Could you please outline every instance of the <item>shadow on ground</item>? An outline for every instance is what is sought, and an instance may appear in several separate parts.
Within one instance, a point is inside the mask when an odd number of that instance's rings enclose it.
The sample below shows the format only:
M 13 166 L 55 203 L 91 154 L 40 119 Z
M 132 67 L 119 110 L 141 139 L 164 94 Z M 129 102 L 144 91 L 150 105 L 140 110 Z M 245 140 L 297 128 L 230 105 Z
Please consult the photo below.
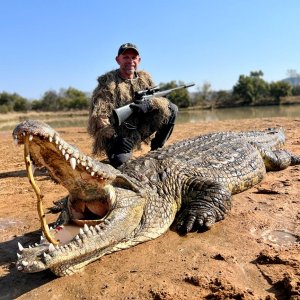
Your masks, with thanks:
M 0 243 L 0 265 L 3 270 L 7 269 L 7 274 L 0 278 L 0 282 L 1 300 L 8 300 L 15 299 L 24 294 L 47 283 L 57 277 L 49 270 L 43 272 L 35 273 L 22 273 L 17 270 L 15 264 L 17 259 L 16 254 L 18 250 L 18 242 L 26 246 L 32 243 L 33 240 L 38 241 L 40 236 L 40 232 L 36 231 L 27 234 L 21 237 L 14 238 L 13 240 L 7 241 Z

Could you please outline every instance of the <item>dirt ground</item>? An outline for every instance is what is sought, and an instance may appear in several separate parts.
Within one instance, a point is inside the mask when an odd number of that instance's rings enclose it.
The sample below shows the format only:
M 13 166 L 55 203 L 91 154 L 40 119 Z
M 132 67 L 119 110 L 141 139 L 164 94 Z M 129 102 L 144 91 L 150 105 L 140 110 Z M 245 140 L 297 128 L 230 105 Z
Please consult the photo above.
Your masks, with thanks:
M 36 209 L 36 198 L 27 178 L 23 157 L 23 147 L 14 147 L 10 132 L 0 132 L 0 265 L 0 299 L 153 299 L 157 300 L 164 299 L 300 299 L 300 166 L 294 166 L 282 171 L 268 173 L 263 182 L 245 192 L 234 196 L 232 210 L 226 219 L 216 224 L 211 230 L 200 233 L 195 232 L 183 237 L 171 230 L 155 240 L 104 257 L 88 266 L 81 272 L 69 277 L 56 278 L 50 271 L 32 274 L 19 273 L 15 267 L 17 247 L 18 241 L 27 246 L 38 240 L 40 233 L 40 226 Z M 272 118 L 231 121 L 206 122 L 178 125 L 168 143 L 212 131 L 233 130 L 250 130 L 281 126 L 285 128 L 287 137 L 286 148 L 300 155 L 300 118 Z M 76 145 L 86 153 L 91 153 L 91 142 L 85 128 L 63 128 L 58 130 L 65 140 Z M 36 179 L 45 197 L 44 203 L 45 207 L 50 207 L 52 202 L 66 195 L 66 191 L 61 187 L 52 183 L 46 175 L 40 174 Z M 56 217 L 48 215 L 48 221 L 53 221 Z M 149 149 L 145 146 L 141 152 L 145 152 Z

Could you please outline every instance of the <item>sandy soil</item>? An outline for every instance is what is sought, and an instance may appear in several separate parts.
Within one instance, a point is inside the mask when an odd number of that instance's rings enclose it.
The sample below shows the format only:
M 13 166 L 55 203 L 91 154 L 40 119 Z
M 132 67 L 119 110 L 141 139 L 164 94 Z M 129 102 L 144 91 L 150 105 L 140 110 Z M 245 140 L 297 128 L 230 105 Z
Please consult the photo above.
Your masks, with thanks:
M 28 245 L 37 240 L 40 233 L 35 196 L 27 179 L 23 159 L 23 147 L 13 147 L 11 132 L 0 132 L 1 139 L 0 176 L 0 299 L 159 299 L 300 299 L 300 201 L 299 197 L 300 183 L 300 166 L 294 166 L 282 171 L 268 173 L 264 181 L 255 187 L 234 197 L 232 211 L 225 220 L 215 225 L 211 230 L 200 233 L 192 233 L 184 238 L 171 230 L 157 239 L 104 257 L 86 267 L 82 272 L 69 277 L 57 278 L 49 271 L 33 274 L 20 273 L 15 269 L 17 242 Z M 186 138 L 213 131 L 230 130 L 250 130 L 278 126 L 284 127 L 287 135 L 286 148 L 300 155 L 300 118 L 265 119 L 230 121 L 208 123 L 202 122 L 177 126 L 169 143 Z M 90 154 L 91 142 L 84 128 L 64 128 L 59 130 L 64 139 L 79 146 L 82 151 Z M 67 194 L 63 188 L 54 184 L 44 174 L 38 174 L 37 181 L 45 196 L 45 207 L 50 207 L 52 202 Z M 48 216 L 49 222 L 54 220 L 56 216 Z M 145 147 L 142 152 L 146 152 L 149 148 Z

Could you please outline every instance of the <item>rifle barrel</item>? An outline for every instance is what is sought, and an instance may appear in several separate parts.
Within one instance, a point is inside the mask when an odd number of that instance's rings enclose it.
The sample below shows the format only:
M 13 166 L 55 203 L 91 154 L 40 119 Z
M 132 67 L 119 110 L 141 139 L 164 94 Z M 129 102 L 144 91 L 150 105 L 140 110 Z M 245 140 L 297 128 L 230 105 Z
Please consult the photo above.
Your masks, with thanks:
M 176 90 L 184 88 L 187 88 L 195 85 L 195 83 L 188 83 L 190 84 L 183 85 L 167 90 L 156 92 L 151 95 L 146 95 L 142 98 L 145 100 L 153 97 L 154 96 L 158 97 L 163 96 L 165 96 L 170 93 Z

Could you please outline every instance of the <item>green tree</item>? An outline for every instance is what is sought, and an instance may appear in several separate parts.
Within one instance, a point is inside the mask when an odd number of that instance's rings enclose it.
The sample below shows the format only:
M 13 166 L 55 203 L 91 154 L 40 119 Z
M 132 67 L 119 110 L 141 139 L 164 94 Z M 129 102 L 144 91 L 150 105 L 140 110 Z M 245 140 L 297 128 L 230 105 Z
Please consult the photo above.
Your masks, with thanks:
M 42 111 L 43 109 L 43 104 L 41 100 L 33 100 L 31 104 L 31 109 L 37 111 Z
M 278 81 L 276 82 L 272 82 L 270 85 L 270 94 L 275 100 L 278 105 L 281 97 L 290 96 L 292 93 L 292 87 L 288 82 L 282 81 Z
M 21 112 L 19 111 L 25 112 L 29 110 L 30 110 L 30 104 L 28 100 L 18 95 L 17 94 L 14 100 L 14 103 L 13 110 L 17 112 Z
M 238 101 L 242 104 L 246 104 L 250 105 L 261 104 L 261 102 L 269 96 L 269 86 L 267 82 L 262 79 L 263 73 L 262 71 L 250 71 L 250 76 L 240 75 L 239 79 L 237 83 L 233 88 L 233 97 Z
M 74 109 L 84 109 L 88 108 L 88 98 L 87 94 L 81 91 L 71 87 L 67 89 L 62 89 L 58 92 L 51 90 L 44 93 L 42 99 L 33 101 L 32 104 L 32 110 L 50 111 L 54 111 Z
M 184 108 L 189 107 L 190 103 L 190 99 L 188 90 L 186 89 L 180 89 L 170 93 L 167 97 L 171 102 L 175 104 L 180 108 Z M 160 85 L 160 89 L 161 91 L 174 88 L 185 84 L 181 81 L 179 81 L 177 85 L 176 81 L 172 81 L 168 83 L 161 83 Z
M 13 110 L 13 99 L 12 95 L 6 92 L 2 92 L 0 95 L 0 111 L 3 113 L 9 112 Z
M 70 87 L 64 93 L 64 97 L 67 101 L 67 107 L 70 109 L 87 109 L 89 104 L 87 95 L 83 92 L 74 88 Z
M 213 94 L 213 105 L 215 108 L 228 107 L 236 106 L 237 103 L 234 102 L 232 98 L 232 92 L 230 91 L 219 90 Z
M 61 109 L 62 109 L 61 104 L 61 99 L 57 92 L 53 90 L 50 90 L 45 92 L 40 101 L 40 103 L 35 102 L 32 107 L 35 109 L 45 111 L 57 111 Z
M 300 96 L 300 85 L 295 85 L 297 86 L 292 87 L 292 95 L 295 96 Z
M 16 111 L 27 111 L 29 108 L 30 110 L 30 104 L 28 100 L 26 98 L 22 97 L 16 93 L 10 94 L 6 92 L 2 92 L 0 95 L 0 112 L 5 113 L 5 112 Z

